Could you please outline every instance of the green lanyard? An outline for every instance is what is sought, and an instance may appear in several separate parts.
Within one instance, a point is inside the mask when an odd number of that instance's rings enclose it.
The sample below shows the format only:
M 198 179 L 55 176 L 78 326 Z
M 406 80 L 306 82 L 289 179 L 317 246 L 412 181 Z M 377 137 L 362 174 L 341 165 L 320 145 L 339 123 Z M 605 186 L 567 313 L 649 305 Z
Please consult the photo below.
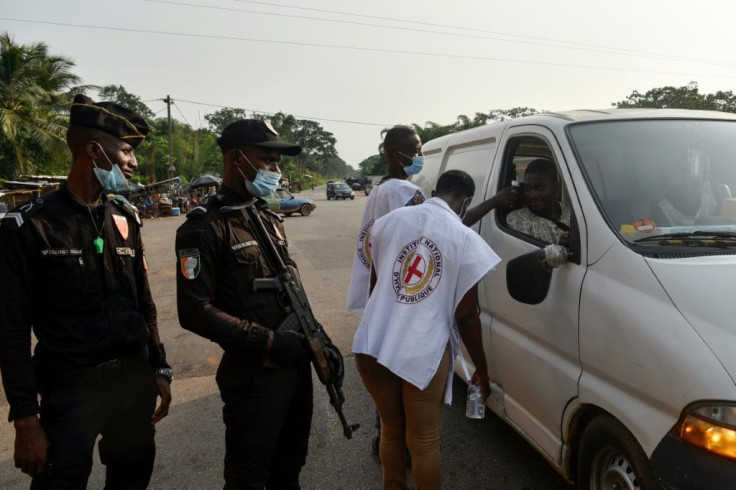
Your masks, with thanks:
M 104 240 L 101 235 L 104 228 L 104 217 L 102 223 L 100 227 L 98 227 L 95 219 L 92 213 L 91 208 L 88 204 L 83 201 L 78 195 L 67 186 L 66 187 L 69 191 L 77 200 L 79 202 L 84 205 L 87 209 L 96 232 L 97 232 L 97 237 L 93 240 L 93 244 L 95 248 L 97 254 L 102 254 L 104 249 Z

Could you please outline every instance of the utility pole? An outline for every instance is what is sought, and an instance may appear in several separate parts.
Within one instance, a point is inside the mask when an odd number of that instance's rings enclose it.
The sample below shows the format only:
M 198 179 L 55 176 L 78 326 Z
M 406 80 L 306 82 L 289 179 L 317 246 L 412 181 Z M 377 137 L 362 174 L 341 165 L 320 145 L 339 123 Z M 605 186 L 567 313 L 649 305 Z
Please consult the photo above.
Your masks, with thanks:
M 170 179 L 176 170 L 173 163 L 172 135 L 173 133 L 172 128 L 171 109 L 171 105 L 173 101 L 168 94 L 163 100 L 167 105 L 168 129 L 168 140 L 169 168 L 167 169 Z

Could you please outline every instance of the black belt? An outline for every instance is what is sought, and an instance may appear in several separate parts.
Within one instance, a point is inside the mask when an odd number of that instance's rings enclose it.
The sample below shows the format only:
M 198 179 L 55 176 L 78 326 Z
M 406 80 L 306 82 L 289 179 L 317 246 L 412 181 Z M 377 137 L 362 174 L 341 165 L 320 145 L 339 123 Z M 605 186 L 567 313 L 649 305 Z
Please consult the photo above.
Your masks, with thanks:
M 98 384 L 111 381 L 127 372 L 133 371 L 138 369 L 142 366 L 148 366 L 148 349 L 146 345 L 145 347 L 130 355 L 110 359 L 93 366 L 73 368 L 57 368 L 40 366 L 40 375 L 42 384 L 46 382 L 51 384 L 66 383 Z

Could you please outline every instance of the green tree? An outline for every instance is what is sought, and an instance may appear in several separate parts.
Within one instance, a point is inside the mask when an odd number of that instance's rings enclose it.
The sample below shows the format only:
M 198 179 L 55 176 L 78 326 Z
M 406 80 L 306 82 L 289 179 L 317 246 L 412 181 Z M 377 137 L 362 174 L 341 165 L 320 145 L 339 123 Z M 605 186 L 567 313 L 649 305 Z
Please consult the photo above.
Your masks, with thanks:
M 68 108 L 75 93 L 82 92 L 88 88 L 80 85 L 81 79 L 70 71 L 75 64 L 66 58 L 49 54 L 48 46 L 42 42 L 18 46 L 7 32 L 0 35 L 0 175 L 8 177 L 36 172 L 44 169 L 68 166 L 69 154 L 65 144 L 65 131 L 68 119 Z
M 115 103 L 127 108 L 135 112 L 144 118 L 149 121 L 153 119 L 155 115 L 147 105 L 143 102 L 139 96 L 130 93 L 121 85 L 105 85 L 99 91 L 99 99 Z
M 700 110 L 713 110 L 727 112 L 736 112 L 736 95 L 731 91 L 720 91 L 710 94 L 701 94 L 697 83 L 693 81 L 686 85 L 680 87 L 668 86 L 651 89 L 643 94 L 634 90 L 625 100 L 611 104 L 619 108 L 674 108 Z
M 204 117 L 210 128 L 210 130 L 219 135 L 227 125 L 237 120 L 247 118 L 247 114 L 245 110 L 237 108 L 222 108 L 210 114 L 205 115 Z

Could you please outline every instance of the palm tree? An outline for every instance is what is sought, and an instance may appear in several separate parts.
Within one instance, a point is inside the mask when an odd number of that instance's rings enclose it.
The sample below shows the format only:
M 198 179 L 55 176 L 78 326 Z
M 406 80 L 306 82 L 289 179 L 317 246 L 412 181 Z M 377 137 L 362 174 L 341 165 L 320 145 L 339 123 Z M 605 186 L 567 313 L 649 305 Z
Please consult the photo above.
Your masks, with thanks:
M 0 174 L 9 177 L 33 172 L 37 167 L 33 162 L 34 158 L 51 158 L 55 152 L 63 151 L 68 107 L 74 94 L 83 91 L 88 87 L 78 85 L 81 79 L 70 71 L 75 64 L 67 58 L 49 55 L 47 45 L 43 43 L 17 45 L 7 32 L 0 35 Z

